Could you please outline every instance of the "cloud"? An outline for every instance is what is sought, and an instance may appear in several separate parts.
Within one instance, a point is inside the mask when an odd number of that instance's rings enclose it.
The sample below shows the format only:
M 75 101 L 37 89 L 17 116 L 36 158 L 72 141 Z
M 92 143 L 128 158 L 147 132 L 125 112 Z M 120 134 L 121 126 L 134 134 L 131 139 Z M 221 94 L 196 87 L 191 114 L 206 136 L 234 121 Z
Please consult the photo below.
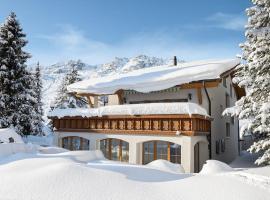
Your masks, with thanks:
M 50 35 L 42 35 L 36 36 L 40 43 L 47 43 L 46 47 L 36 49 L 31 51 L 33 56 L 30 62 L 34 62 L 39 61 L 46 65 L 61 61 L 65 61 L 71 59 L 80 59 L 90 64 L 97 64 L 107 62 L 111 60 L 115 57 L 130 57 L 142 54 L 153 56 L 169 58 L 175 55 L 181 59 L 188 60 L 234 57 L 238 50 L 237 44 L 233 47 L 234 44 L 229 44 L 225 42 L 212 43 L 208 41 L 200 42 L 194 42 L 189 39 L 182 33 L 173 33 L 165 30 L 148 33 L 138 33 L 130 36 L 116 43 L 111 44 L 95 40 L 89 37 L 81 30 L 71 25 L 60 25 L 58 32 Z
M 212 23 L 209 25 L 213 27 L 220 28 L 230 30 L 241 31 L 243 30 L 245 25 L 247 22 L 247 20 L 245 16 L 241 14 L 230 14 L 226 13 L 218 12 L 206 18 L 206 21 Z

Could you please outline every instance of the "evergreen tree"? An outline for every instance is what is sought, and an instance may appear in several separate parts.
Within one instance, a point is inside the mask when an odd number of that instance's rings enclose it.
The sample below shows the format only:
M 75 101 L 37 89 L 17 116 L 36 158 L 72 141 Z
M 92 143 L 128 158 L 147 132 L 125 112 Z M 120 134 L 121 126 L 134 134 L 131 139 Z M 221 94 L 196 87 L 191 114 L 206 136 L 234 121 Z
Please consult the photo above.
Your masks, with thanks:
M 0 126 L 5 127 L 14 126 L 19 134 L 30 134 L 32 130 L 32 125 L 31 123 L 33 115 L 33 111 L 32 106 L 35 102 L 34 93 L 32 88 L 33 78 L 31 74 L 26 69 L 26 61 L 30 56 L 27 52 L 23 51 L 23 47 L 27 44 L 25 37 L 26 36 L 23 32 L 17 19 L 15 13 L 12 12 L 7 18 L 0 28 L 0 97 Z
M 237 116 L 241 119 L 247 119 L 248 123 L 242 127 L 241 132 L 242 134 L 249 132 L 253 134 L 256 139 L 255 143 L 249 149 L 250 152 L 261 152 L 262 156 L 256 160 L 256 164 L 270 164 L 270 89 L 270 14 L 270 0 L 251 0 L 256 5 L 247 9 L 248 21 L 246 28 L 246 42 L 240 45 L 243 51 L 243 56 L 244 63 L 237 68 L 238 71 L 234 80 L 239 86 L 245 88 L 246 92 L 246 96 L 242 97 L 236 104 L 236 106 L 232 109 L 227 110 L 227 112 Z
M 42 135 L 43 121 L 42 117 L 44 113 L 43 110 L 43 105 L 41 99 L 42 88 L 42 84 L 40 68 L 39 63 L 38 63 L 35 70 L 33 86 L 35 102 L 33 107 L 34 109 L 32 125 L 33 131 L 32 129 L 32 134 L 37 135 Z
M 79 97 L 72 93 L 69 93 L 67 89 L 67 86 L 76 82 L 81 81 L 81 79 L 78 73 L 78 71 L 75 64 L 70 64 L 70 70 L 66 75 L 63 80 L 58 90 L 57 96 L 56 98 L 54 107 L 59 108 L 78 108 L 87 107 L 88 105 L 87 100 L 83 97 Z

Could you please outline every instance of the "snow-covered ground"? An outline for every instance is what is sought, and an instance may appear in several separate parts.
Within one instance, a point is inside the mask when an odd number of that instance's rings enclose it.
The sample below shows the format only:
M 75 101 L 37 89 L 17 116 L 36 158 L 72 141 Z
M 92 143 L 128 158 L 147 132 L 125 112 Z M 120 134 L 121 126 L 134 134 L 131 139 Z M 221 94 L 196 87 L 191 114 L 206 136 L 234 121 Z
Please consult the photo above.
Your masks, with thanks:
M 11 199 L 26 200 L 33 199 L 38 200 L 81 199 L 102 200 L 115 199 L 119 200 L 160 199 L 198 200 L 202 199 L 209 200 L 215 199 L 222 200 L 267 200 L 270 196 L 270 167 L 257 168 L 251 169 L 221 170 L 226 168 L 231 169 L 228 166 L 224 167 L 217 162 L 208 163 L 204 168 L 208 168 L 208 173 L 202 174 L 189 174 L 178 171 L 171 165 L 166 162 L 159 161 L 145 166 L 127 164 L 105 160 L 100 151 L 85 151 L 67 152 L 61 148 L 53 147 L 46 148 L 42 147 L 38 151 L 30 153 L 21 153 L 13 154 L 4 158 L 0 159 L 0 199 Z M 212 167 L 219 168 L 219 172 L 211 173 Z

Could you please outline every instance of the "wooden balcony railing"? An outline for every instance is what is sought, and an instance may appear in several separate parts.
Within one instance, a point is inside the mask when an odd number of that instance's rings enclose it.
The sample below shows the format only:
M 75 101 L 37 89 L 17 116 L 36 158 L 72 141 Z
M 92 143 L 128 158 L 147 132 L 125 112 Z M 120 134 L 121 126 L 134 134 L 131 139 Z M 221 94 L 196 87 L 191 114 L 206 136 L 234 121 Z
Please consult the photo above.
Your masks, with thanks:
M 76 117 L 52 118 L 54 127 L 56 131 L 71 132 L 86 132 L 95 133 L 118 134 L 138 134 L 161 135 L 176 135 L 177 130 L 182 135 L 189 135 L 189 136 L 209 134 L 211 124 L 210 119 L 204 116 L 198 115 L 141 115 L 139 116 L 114 116 L 92 117 L 88 118 Z

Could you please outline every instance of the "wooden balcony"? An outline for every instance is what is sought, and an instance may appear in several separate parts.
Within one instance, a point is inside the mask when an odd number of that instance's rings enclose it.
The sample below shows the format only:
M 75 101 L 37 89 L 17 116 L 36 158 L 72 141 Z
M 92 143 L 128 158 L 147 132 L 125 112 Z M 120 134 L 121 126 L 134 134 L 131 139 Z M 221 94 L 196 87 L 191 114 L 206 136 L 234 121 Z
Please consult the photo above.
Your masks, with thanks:
M 66 117 L 60 118 L 52 117 L 53 125 L 56 131 L 67 132 L 78 132 L 101 133 L 110 134 L 149 135 L 171 135 L 169 136 L 176 135 L 177 130 L 182 135 L 194 136 L 199 135 L 204 135 L 209 134 L 210 130 L 211 122 L 211 118 L 200 115 L 181 115 L 139 115 L 133 116 L 127 115 L 119 116 L 112 116 L 92 117 L 88 118 L 78 117 Z

